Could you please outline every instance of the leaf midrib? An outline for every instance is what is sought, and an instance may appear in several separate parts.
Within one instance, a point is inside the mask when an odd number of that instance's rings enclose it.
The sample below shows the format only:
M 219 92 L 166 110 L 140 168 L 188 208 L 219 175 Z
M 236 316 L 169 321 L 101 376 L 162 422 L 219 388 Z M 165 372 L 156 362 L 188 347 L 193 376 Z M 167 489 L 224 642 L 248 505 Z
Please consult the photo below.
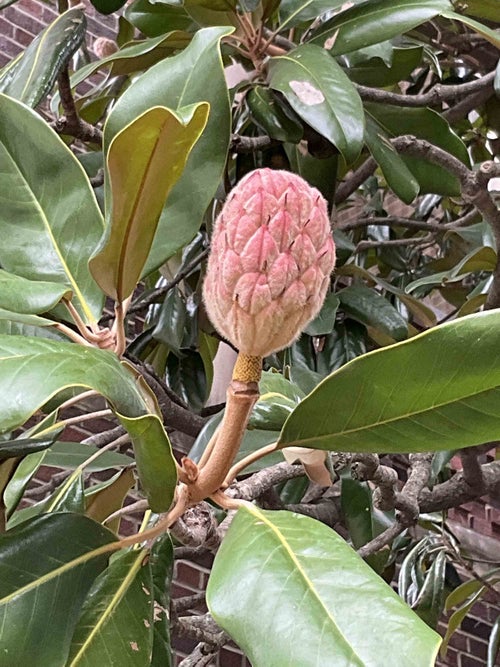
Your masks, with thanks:
M 331 33 L 332 29 L 335 29 L 339 31 L 344 29 L 352 23 L 359 19 L 359 16 L 355 16 L 330 27 L 312 37 L 315 41 L 318 39 Z M 372 19 L 382 12 L 386 12 L 389 8 L 386 6 L 378 8 L 375 8 L 371 11 L 361 15 L 363 19 L 369 18 Z M 418 8 L 423 7 L 431 9 L 433 7 L 424 1 L 424 3 L 415 1 L 415 2 L 406 4 L 402 9 L 406 10 L 413 7 Z M 336 18 L 342 17 L 342 13 L 332 18 L 332 24 Z M 355 5 L 352 9 L 356 9 L 362 5 Z M 436 13 L 438 13 L 442 10 L 436 9 Z M 348 8 L 345 13 L 349 12 Z
M 266 516 L 262 513 L 254 506 L 250 504 L 246 505 L 240 509 L 247 511 L 255 517 L 260 522 L 264 523 L 276 537 L 295 567 L 297 572 L 301 575 L 308 589 L 313 593 L 314 597 L 324 611 L 326 616 L 328 617 L 343 642 L 359 662 L 360 667 L 364 664 L 336 622 L 330 611 L 317 592 L 316 588 L 304 569 L 296 555 L 288 543 L 288 541 L 279 528 L 269 521 Z
M 81 647 L 72 660 L 68 663 L 67 667 L 74 667 L 80 663 L 80 658 L 85 658 L 84 651 L 89 647 L 93 640 L 121 600 L 124 594 L 140 569 L 145 556 L 149 552 L 146 548 L 138 553 L 133 565 L 129 570 L 126 577 L 123 580 L 112 596 L 104 611 L 100 616 L 98 621 L 94 626 L 84 642 L 82 643 Z
M 482 391 L 455 398 L 451 400 L 433 405 L 422 410 L 407 413 L 366 425 L 341 431 L 333 432 L 327 434 L 314 436 L 303 439 L 282 443 L 282 446 L 293 446 L 308 442 L 321 440 L 327 440 L 333 437 L 342 437 L 347 436 L 353 433 L 359 433 L 373 429 L 417 416 L 450 406 L 456 403 L 460 403 L 472 398 L 500 389 L 500 384 L 482 390 Z
M 47 217 L 44 210 L 36 198 L 35 194 L 7 146 L 4 144 L 7 154 L 10 158 L 15 171 L 22 181 L 32 201 L 32 204 L 38 213 L 50 241 L 62 266 L 63 270 L 69 281 L 73 289 L 75 295 L 78 299 L 88 321 L 92 322 L 94 319 L 87 303 L 68 265 L 62 255 L 51 228 Z

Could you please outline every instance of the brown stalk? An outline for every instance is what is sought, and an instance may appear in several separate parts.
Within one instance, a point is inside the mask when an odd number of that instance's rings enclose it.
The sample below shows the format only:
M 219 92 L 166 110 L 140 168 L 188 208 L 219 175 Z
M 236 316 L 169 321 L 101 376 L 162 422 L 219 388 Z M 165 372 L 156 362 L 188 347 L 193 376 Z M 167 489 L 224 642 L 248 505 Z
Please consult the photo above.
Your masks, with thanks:
M 253 407 L 259 396 L 258 386 L 257 382 L 246 382 L 233 380 L 228 388 L 226 408 L 220 430 L 214 442 L 210 455 L 199 472 L 197 479 L 189 486 L 190 492 L 190 504 L 194 504 L 217 492 L 223 484 L 239 448 Z

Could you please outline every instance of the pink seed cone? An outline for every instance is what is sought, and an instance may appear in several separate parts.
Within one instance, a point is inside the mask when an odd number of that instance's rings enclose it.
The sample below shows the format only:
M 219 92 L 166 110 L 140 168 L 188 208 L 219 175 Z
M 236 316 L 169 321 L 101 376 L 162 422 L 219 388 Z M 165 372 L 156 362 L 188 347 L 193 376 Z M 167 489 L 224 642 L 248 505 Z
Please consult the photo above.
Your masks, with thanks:
M 300 177 L 289 172 L 258 168 L 243 178 L 231 192 L 215 224 L 211 242 L 211 251 L 203 290 L 207 313 L 218 332 L 245 354 L 264 357 L 291 344 L 299 335 L 308 322 L 316 316 L 322 306 L 335 262 L 335 247 L 331 233 L 326 202 L 320 193 Z

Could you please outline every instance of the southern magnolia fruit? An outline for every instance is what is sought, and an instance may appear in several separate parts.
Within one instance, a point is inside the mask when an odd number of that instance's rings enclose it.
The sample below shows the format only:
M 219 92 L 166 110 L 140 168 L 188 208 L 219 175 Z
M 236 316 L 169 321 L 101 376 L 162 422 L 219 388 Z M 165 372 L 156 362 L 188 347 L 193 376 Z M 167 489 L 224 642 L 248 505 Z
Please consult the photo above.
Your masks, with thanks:
M 204 298 L 208 314 L 215 328 L 244 354 L 255 357 L 264 357 L 291 344 L 299 335 L 308 322 L 316 316 L 322 306 L 335 262 L 335 247 L 331 233 L 326 202 L 320 193 L 300 177 L 289 172 L 258 168 L 244 177 L 231 192 L 214 226 L 204 288 Z

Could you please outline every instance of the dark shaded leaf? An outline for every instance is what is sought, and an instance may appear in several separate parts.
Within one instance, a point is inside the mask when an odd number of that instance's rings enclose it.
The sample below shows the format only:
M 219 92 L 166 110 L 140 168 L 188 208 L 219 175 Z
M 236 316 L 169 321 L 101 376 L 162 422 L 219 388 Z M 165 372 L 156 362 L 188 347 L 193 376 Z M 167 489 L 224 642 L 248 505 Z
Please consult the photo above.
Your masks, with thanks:
M 0 604 L 2 659 L 2 667 L 15 667 L 32 664 L 35 655 L 37 667 L 53 667 L 65 664 L 73 631 L 83 602 L 95 578 L 106 566 L 108 556 L 104 554 L 99 556 L 89 555 L 92 550 L 108 544 L 116 539 L 111 532 L 84 516 L 57 513 L 35 518 L 9 531 L 0 537 Z
M 406 321 L 390 302 L 377 292 L 363 285 L 353 285 L 338 292 L 337 296 L 340 301 L 341 306 L 348 316 L 353 318 L 368 326 L 381 330 L 396 341 L 403 340 L 408 337 L 408 326 Z
M 29 106 L 34 108 L 50 93 L 59 73 L 66 65 L 69 59 L 84 40 L 86 25 L 85 16 L 81 8 L 71 8 L 59 16 L 38 35 L 32 41 L 25 51 L 15 59 L 0 72 L 0 92 L 18 100 Z

